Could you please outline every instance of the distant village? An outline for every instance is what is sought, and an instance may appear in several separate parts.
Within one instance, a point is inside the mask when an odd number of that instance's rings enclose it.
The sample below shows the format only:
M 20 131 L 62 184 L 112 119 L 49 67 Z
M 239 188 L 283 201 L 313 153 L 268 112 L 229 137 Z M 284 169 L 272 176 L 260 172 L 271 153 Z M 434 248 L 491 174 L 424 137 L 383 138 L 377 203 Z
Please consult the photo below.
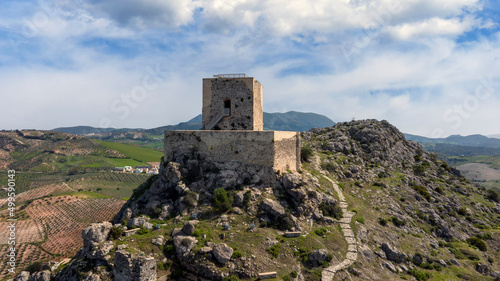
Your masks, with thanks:
M 131 173 L 144 174 L 150 174 L 152 175 L 159 174 L 158 167 L 159 169 L 159 165 L 137 165 L 139 166 L 134 166 L 132 169 L 132 166 L 116 167 L 112 170 L 115 172 Z

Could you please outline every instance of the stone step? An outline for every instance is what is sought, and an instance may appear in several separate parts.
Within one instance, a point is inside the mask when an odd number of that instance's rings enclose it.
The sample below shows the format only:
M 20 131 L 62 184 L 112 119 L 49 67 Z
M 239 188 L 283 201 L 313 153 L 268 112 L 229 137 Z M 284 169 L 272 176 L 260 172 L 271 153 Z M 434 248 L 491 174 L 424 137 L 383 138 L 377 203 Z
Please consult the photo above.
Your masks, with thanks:
M 351 218 L 350 218 L 345 217 L 341 219 L 340 222 L 341 223 L 349 224 L 351 220 Z
M 349 244 L 348 246 L 348 250 L 346 251 L 351 252 L 355 252 L 357 251 L 357 247 L 356 244 Z
M 348 252 L 346 255 L 346 259 L 353 261 L 355 261 L 357 258 L 357 252 Z
M 343 233 L 344 233 L 344 237 L 354 237 L 354 234 L 352 230 L 350 229 L 342 229 Z
M 346 240 L 349 246 L 351 244 L 356 245 L 356 239 L 353 237 L 345 237 Z

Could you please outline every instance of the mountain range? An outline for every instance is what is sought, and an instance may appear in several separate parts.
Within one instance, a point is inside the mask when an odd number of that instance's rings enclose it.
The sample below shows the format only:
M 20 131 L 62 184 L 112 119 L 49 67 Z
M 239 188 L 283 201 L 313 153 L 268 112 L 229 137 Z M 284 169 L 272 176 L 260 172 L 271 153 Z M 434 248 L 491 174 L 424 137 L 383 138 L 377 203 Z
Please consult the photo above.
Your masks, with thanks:
M 316 127 L 329 127 L 335 124 L 332 120 L 325 116 L 320 114 L 291 111 L 284 113 L 268 113 L 264 112 L 264 130 L 291 131 L 307 131 Z M 162 135 L 165 130 L 199 130 L 202 126 L 202 116 L 201 114 L 185 122 L 182 122 L 176 125 L 168 125 L 150 129 L 141 129 L 123 128 L 119 129 L 113 128 L 98 128 L 87 126 L 62 127 L 51 130 L 53 131 L 73 134 L 77 135 L 98 134 L 116 132 L 142 132 L 154 135 Z

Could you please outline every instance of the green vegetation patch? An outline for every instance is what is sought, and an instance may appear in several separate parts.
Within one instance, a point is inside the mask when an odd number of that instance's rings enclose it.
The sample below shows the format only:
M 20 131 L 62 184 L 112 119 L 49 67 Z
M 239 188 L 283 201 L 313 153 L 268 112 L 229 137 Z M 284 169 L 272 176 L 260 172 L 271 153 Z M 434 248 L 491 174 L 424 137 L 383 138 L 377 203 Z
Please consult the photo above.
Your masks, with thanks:
M 93 140 L 97 143 L 106 147 L 117 151 L 129 157 L 138 161 L 145 162 L 159 162 L 164 152 L 148 148 L 132 145 L 121 143 L 104 141 L 98 140 Z

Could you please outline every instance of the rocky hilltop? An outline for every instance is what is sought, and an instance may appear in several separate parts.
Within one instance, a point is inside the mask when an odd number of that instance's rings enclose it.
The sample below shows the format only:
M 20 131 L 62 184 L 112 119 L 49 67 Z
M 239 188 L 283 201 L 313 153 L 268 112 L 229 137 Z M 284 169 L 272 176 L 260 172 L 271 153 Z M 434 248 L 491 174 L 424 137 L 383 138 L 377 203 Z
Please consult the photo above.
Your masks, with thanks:
M 14 280 L 250 280 L 269 276 L 284 280 L 499 280 L 500 251 L 500 209 L 498 195 L 471 184 L 459 172 L 425 151 L 417 143 L 405 140 L 402 133 L 386 121 L 365 120 L 336 124 L 332 127 L 312 130 L 302 135 L 302 169 L 300 173 L 262 174 L 257 167 L 239 167 L 233 163 L 218 163 L 202 157 L 194 149 L 173 162 L 162 163 L 160 173 L 138 187 L 113 222 L 94 224 L 83 231 L 84 246 L 68 265 L 48 265 L 45 271 L 31 274 L 24 272 Z

